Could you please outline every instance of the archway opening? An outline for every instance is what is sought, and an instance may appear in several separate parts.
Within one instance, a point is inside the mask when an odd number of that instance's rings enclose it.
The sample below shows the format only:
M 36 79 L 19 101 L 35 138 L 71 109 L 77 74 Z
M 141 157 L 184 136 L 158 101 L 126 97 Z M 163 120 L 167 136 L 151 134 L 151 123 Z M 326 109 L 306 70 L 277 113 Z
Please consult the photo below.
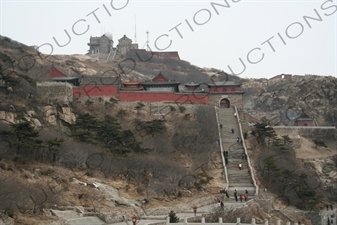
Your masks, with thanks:
M 220 101 L 220 108 L 230 108 L 230 101 L 226 98 L 222 99 Z

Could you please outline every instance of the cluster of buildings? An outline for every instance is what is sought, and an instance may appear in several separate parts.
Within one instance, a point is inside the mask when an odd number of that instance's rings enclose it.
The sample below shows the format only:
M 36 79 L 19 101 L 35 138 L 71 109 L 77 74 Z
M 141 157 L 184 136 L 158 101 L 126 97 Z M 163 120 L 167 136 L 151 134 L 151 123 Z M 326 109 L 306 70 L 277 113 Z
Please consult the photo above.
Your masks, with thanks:
M 209 104 L 216 105 L 223 108 L 228 108 L 235 104 L 238 109 L 243 109 L 243 96 L 244 92 L 240 90 L 241 83 L 237 81 L 215 81 L 207 83 L 200 83 L 193 81 L 183 84 L 174 80 L 170 80 L 161 72 L 151 80 L 147 81 L 138 81 L 134 79 L 123 81 L 118 77 L 80 76 L 75 76 L 69 75 L 52 64 L 48 70 L 49 80 L 54 82 L 56 91 L 51 91 L 49 93 L 54 96 L 56 92 L 60 95 L 67 95 L 67 99 L 80 98 L 114 98 L 123 102 L 151 102 L 188 103 Z M 129 52 L 146 52 L 146 49 L 139 49 L 137 43 L 132 43 L 132 40 L 125 35 L 118 40 L 118 45 L 114 49 L 114 42 L 111 34 L 107 33 L 99 37 L 90 37 L 88 54 L 109 54 L 113 53 L 125 56 Z M 153 56 L 164 58 L 172 58 L 180 60 L 178 52 L 151 52 Z M 313 126 L 313 120 L 306 115 L 299 118 L 296 122 L 296 126 Z M 271 80 L 282 79 L 286 79 L 290 80 L 292 76 L 288 74 L 282 74 L 269 79 Z M 59 88 L 62 83 L 67 86 L 67 91 L 65 92 Z
M 193 81 L 183 84 L 174 80 L 170 80 L 161 72 L 151 80 L 147 81 L 138 81 L 134 79 L 123 81 L 118 77 L 83 76 L 70 76 L 54 65 L 48 69 L 49 80 L 61 85 L 62 83 L 67 86 L 67 99 L 70 100 L 69 95 L 73 98 L 110 98 L 112 97 L 122 102 L 160 102 L 188 104 L 210 104 L 219 106 L 221 108 L 228 108 L 234 105 L 239 109 L 243 109 L 243 96 L 244 92 L 240 90 L 241 83 L 236 81 L 216 81 L 208 83 L 200 83 Z M 295 121 L 296 126 L 314 126 L 314 120 L 304 113 L 303 115 Z M 52 90 L 49 85 L 47 90 Z M 56 91 L 51 91 L 54 95 Z M 256 122 L 262 122 L 256 119 Z M 64 95 L 65 91 L 60 94 Z
M 90 37 L 90 39 L 88 45 L 89 47 L 88 54 L 92 55 L 97 54 L 112 54 L 110 53 L 115 52 L 118 54 L 124 55 L 124 56 L 129 52 L 144 52 L 147 50 L 143 49 L 139 49 L 139 48 L 137 43 L 132 43 L 132 39 L 129 38 L 125 35 L 121 38 L 118 40 L 118 44 L 114 48 L 114 42 L 110 33 L 106 33 L 100 37 Z M 156 57 L 163 58 L 172 58 L 180 60 L 179 54 L 177 51 L 161 52 L 155 52 L 151 51 L 150 53 L 154 56 Z
M 138 101 L 149 102 L 181 102 L 190 103 L 215 104 L 219 106 L 228 108 L 235 104 L 239 108 L 243 109 L 243 103 L 242 96 L 244 92 L 240 90 L 241 83 L 234 81 L 225 81 L 227 82 L 218 81 L 206 84 L 204 83 L 198 83 L 193 81 L 182 85 L 180 82 L 166 78 L 161 72 L 150 81 L 139 81 L 132 79 L 127 81 L 123 81 L 118 77 L 81 76 L 70 76 L 58 68 L 54 64 L 47 70 L 51 81 L 62 83 L 67 83 L 68 87 L 71 87 L 72 95 L 77 98 L 103 97 L 112 97 L 124 102 L 134 102 Z

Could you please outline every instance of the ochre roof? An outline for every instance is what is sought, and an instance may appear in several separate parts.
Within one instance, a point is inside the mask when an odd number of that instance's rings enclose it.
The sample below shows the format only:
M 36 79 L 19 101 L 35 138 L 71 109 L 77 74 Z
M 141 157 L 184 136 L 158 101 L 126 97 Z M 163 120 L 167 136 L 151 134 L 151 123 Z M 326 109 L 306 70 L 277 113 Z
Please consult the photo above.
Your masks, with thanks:
M 128 81 L 123 82 L 123 84 L 131 84 L 129 85 L 133 84 L 136 85 L 134 84 L 139 84 L 141 83 L 133 79 L 131 79 Z

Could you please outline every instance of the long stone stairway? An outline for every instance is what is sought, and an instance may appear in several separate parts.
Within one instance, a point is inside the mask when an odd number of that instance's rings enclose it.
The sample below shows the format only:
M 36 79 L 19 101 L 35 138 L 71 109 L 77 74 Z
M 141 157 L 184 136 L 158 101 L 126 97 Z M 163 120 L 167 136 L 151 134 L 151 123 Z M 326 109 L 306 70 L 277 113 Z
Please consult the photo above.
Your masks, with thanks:
M 218 108 L 217 111 L 219 123 L 222 124 L 222 128 L 220 130 L 221 139 L 223 151 L 228 151 L 228 164 L 226 165 L 227 169 L 228 181 L 229 184 L 228 189 L 228 193 L 232 200 L 234 193 L 234 191 L 236 188 L 238 196 L 245 193 L 246 188 L 249 194 L 249 199 L 253 198 L 255 193 L 255 187 L 252 183 L 252 179 L 251 174 L 248 173 L 248 160 L 242 160 L 242 153 L 244 153 L 244 147 L 239 143 L 237 143 L 237 137 L 242 138 L 240 133 L 240 129 L 239 125 L 235 116 L 235 108 Z M 236 166 L 241 163 L 244 169 L 240 170 Z M 235 134 L 231 133 L 231 129 L 234 129 L 234 133 Z

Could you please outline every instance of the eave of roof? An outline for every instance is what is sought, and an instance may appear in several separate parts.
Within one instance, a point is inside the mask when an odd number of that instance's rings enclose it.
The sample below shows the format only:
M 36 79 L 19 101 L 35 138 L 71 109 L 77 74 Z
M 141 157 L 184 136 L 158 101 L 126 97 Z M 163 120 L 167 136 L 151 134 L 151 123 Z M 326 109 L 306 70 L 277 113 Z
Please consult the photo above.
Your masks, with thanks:
M 166 85 L 178 85 L 181 83 L 179 82 L 173 82 L 170 81 L 166 82 L 144 82 L 140 84 L 144 86 L 153 85 L 161 86 Z
M 216 81 L 218 82 L 211 83 L 207 85 L 211 87 L 215 86 L 219 87 L 232 86 L 240 86 L 243 84 L 231 81 L 224 82 L 220 82 Z
M 313 121 L 313 119 L 309 118 L 300 118 L 296 119 L 296 121 Z
M 242 91 L 234 91 L 232 92 L 209 92 L 209 94 L 215 95 L 219 95 L 219 94 L 223 95 L 234 94 L 243 94 L 246 92 Z
M 80 77 L 76 77 L 72 76 L 74 77 L 55 77 L 51 79 L 53 80 L 57 80 L 55 81 L 59 80 L 57 81 L 64 80 L 73 80 L 80 79 Z

